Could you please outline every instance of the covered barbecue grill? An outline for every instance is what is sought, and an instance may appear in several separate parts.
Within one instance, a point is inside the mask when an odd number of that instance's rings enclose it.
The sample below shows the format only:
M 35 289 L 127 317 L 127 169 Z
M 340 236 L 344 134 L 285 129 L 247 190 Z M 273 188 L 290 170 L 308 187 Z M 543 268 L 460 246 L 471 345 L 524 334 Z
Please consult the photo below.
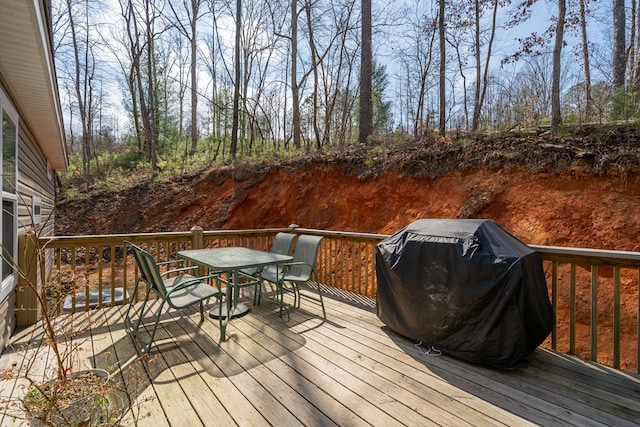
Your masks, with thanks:
M 555 321 L 547 290 L 541 259 L 537 253 L 491 220 L 424 219 L 416 221 L 378 244 L 376 250 L 376 269 L 378 282 L 377 313 L 383 323 L 400 334 L 465 360 L 503 368 L 527 367 L 527 357 L 549 334 Z

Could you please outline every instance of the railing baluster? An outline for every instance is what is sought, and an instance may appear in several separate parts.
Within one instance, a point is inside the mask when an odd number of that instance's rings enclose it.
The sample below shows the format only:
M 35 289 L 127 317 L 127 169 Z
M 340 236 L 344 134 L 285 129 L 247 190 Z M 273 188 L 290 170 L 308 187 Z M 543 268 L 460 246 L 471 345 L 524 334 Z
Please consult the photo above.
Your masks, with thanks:
M 552 265 L 552 281 L 551 285 L 552 303 L 552 307 L 554 315 L 557 319 L 558 315 L 558 291 L 557 287 L 558 273 L 558 262 L 553 260 Z M 556 351 L 557 347 L 557 320 L 556 320 L 553 325 L 551 341 L 551 348 Z
M 341 280 L 346 282 L 346 290 L 351 292 L 353 289 L 353 283 L 349 280 L 350 278 L 348 274 L 349 258 L 349 253 L 347 245 L 344 239 L 342 237 L 340 240 L 341 245 L 343 257 L 342 268 L 341 274 L 342 274 Z
M 112 300 L 112 304 L 115 304 L 115 298 L 116 278 L 115 274 L 116 268 L 116 259 L 115 252 L 116 254 L 116 249 L 114 244 L 110 244 L 110 257 L 111 275 L 110 280 L 111 286 Z
M 620 369 L 620 335 L 621 331 L 620 316 L 620 267 L 614 267 L 613 284 L 613 325 L 613 368 Z
M 570 343 L 569 348 L 569 354 L 575 355 L 576 329 L 575 330 L 576 320 L 576 264 L 571 262 L 570 285 L 570 310 L 569 339 Z
M 99 245 L 97 249 L 98 251 L 98 296 L 103 294 L 103 255 L 103 246 Z M 102 308 L 103 304 L 102 303 L 102 298 L 98 297 L 98 308 Z M 88 311 L 89 309 L 89 299 L 86 299 L 85 310 Z
M 328 255 L 327 259 L 326 264 L 327 262 L 327 267 L 325 271 L 325 276 L 328 277 L 333 277 L 332 271 L 333 273 L 335 266 L 335 258 Z M 330 253 L 335 253 L 335 243 L 334 239 L 329 239 L 328 244 L 328 249 Z M 328 280 L 329 284 L 334 286 L 338 288 L 337 283 L 333 283 L 332 284 L 330 280 Z
M 591 331 L 591 361 L 597 361 L 598 343 L 598 265 L 592 265 L 591 268 Z
M 123 304 L 128 304 L 134 297 L 134 295 L 128 295 L 128 274 L 129 270 L 128 265 L 128 248 L 125 244 L 122 247 L 123 258 L 122 261 L 123 281 L 122 279 L 123 291 Z
M 356 284 L 357 291 L 356 293 L 361 295 L 363 294 L 362 279 L 361 273 L 362 269 L 363 262 L 362 257 L 362 251 L 360 242 L 355 241 L 353 242 L 354 252 L 354 265 L 351 273 L 354 277 Z
M 87 279 L 85 283 L 85 290 L 84 288 L 85 296 L 85 311 L 88 311 L 89 294 L 90 288 L 90 274 L 91 256 L 91 252 L 92 246 L 87 245 L 85 248 L 84 272 Z

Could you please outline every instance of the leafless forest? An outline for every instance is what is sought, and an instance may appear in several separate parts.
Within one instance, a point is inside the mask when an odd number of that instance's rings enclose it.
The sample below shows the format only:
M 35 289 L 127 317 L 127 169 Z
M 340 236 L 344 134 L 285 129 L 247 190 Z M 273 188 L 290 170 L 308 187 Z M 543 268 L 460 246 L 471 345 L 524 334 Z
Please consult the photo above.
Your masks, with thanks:
M 324 151 L 359 143 L 375 145 L 378 140 L 411 141 L 453 133 L 543 129 L 559 133 L 568 126 L 634 119 L 639 113 L 640 47 L 638 0 L 313 0 L 53 0 L 50 12 L 57 70 L 70 152 L 79 155 L 85 175 L 100 164 L 100 152 L 132 152 L 142 156 L 156 173 L 159 159 L 186 157 L 204 153 L 212 162 L 223 158 L 260 157 L 286 152 Z

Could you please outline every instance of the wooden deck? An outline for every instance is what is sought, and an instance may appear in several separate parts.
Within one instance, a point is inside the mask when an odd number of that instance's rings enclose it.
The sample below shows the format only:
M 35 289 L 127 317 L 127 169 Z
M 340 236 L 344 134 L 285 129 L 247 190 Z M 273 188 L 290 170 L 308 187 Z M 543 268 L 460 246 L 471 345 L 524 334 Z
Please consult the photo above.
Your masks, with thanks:
M 232 320 L 228 328 L 230 339 L 220 344 L 218 322 L 209 318 L 200 326 L 197 312 L 168 312 L 149 358 L 140 358 L 137 348 L 123 327 L 121 306 L 73 316 L 83 330 L 75 340 L 79 347 L 79 358 L 74 367 L 95 366 L 123 373 L 123 377 L 137 402 L 123 424 L 145 426 L 290 426 L 297 425 L 320 426 L 382 426 L 575 425 L 579 426 L 602 425 L 622 426 L 640 424 L 640 377 L 568 356 L 541 349 L 532 354 L 529 368 L 505 371 L 470 364 L 449 357 L 423 354 L 409 341 L 386 329 L 377 318 L 372 301 L 326 298 L 328 320 L 323 322 L 317 304 L 303 299 L 301 309 L 291 309 L 290 319 L 278 317 L 274 306 L 268 302 L 253 308 L 246 316 Z M 1 416 L 0 425 L 22 425 L 26 422 L 10 416 L 19 415 L 18 406 L 7 405 L 9 396 L 22 394 L 25 388 L 6 378 L 0 382 Z M 16 334 L 11 347 L 0 358 L 0 368 L 21 367 L 33 330 Z M 38 361 L 40 366 L 51 365 L 44 351 Z

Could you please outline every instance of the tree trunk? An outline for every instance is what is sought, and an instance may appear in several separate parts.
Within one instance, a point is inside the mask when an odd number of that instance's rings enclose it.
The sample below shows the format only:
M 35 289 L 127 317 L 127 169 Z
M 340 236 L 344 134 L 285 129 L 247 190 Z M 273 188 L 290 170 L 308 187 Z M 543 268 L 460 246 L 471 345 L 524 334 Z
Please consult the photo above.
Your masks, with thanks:
M 613 0 L 613 29 L 614 33 L 613 48 L 613 80 L 612 82 L 614 94 L 614 103 L 613 112 L 614 118 L 621 118 L 624 114 L 624 104 L 623 100 L 625 83 L 626 55 L 625 26 L 626 25 L 624 0 Z
M 73 73 L 71 77 L 74 86 L 74 90 L 82 128 L 81 144 L 83 175 L 88 188 L 91 184 L 91 163 L 93 144 L 93 123 L 94 117 L 93 80 L 95 73 L 95 61 L 92 49 L 94 41 L 90 39 L 89 5 L 88 0 L 84 0 L 84 13 L 81 17 L 85 20 L 81 24 L 77 23 L 74 13 L 76 6 L 71 0 L 66 0 L 66 4 L 69 21 L 69 28 L 71 35 L 71 48 L 73 52 L 73 62 L 70 67 Z
M 551 132 L 557 132 L 561 121 L 560 85 L 561 67 L 561 58 L 566 11 L 566 0 L 558 0 L 558 17 L 556 27 L 556 35 L 553 53 L 552 89 L 551 96 Z
M 439 11 L 438 24 L 439 38 L 440 54 L 439 77 L 439 130 L 440 136 L 444 136 L 446 132 L 446 70 L 445 29 L 445 0 L 439 0 Z
M 471 131 L 476 132 L 479 125 L 480 98 L 481 84 L 481 51 L 480 44 L 481 46 L 480 37 L 480 9 L 479 0 L 474 0 L 474 13 L 475 17 L 474 21 L 475 35 L 474 45 L 475 59 L 475 68 L 476 74 L 474 96 L 474 112 L 473 114 Z
M 367 144 L 369 141 L 373 132 L 373 114 L 372 91 L 372 72 L 373 62 L 372 53 L 371 0 L 361 0 L 362 25 L 361 30 L 361 67 L 360 72 L 359 135 L 358 141 L 362 144 Z
M 292 100 L 292 120 L 293 144 L 295 149 L 300 149 L 301 145 L 300 116 L 300 110 L 299 89 L 297 79 L 297 56 L 298 52 L 297 45 L 297 0 L 292 0 L 291 5 L 291 78 Z
M 150 13 L 151 6 L 148 1 L 146 4 L 146 23 L 147 51 L 147 75 L 148 94 L 147 117 L 147 124 L 149 152 L 153 179 L 158 175 L 157 154 L 157 135 L 156 112 L 157 105 L 156 102 L 157 97 L 156 90 L 156 81 L 154 55 L 154 41 L 155 37 L 153 27 L 153 22 L 155 18 Z
M 472 122 L 472 132 L 476 132 L 479 128 L 481 115 L 487 90 L 489 74 L 489 67 L 497 24 L 497 15 L 499 3 L 498 0 L 494 0 L 494 5 L 492 17 L 491 34 L 487 47 L 487 52 L 484 69 L 482 76 L 482 85 L 476 84 L 476 94 L 474 106 L 474 114 Z M 476 28 L 478 64 L 477 69 L 477 76 L 479 82 L 480 80 L 480 52 L 479 39 L 480 35 L 479 28 L 480 19 L 479 8 L 476 2 Z
M 241 0 L 236 0 L 236 23 L 235 46 L 235 57 L 234 61 L 235 65 L 235 71 L 234 92 L 233 107 L 232 130 L 230 149 L 230 158 L 235 159 L 237 150 L 239 121 L 239 99 L 240 95 L 241 73 L 240 66 L 241 34 L 242 4 Z
M 197 23 L 199 11 L 200 0 L 191 0 L 192 15 L 190 20 L 191 30 L 190 36 L 191 58 L 191 146 L 190 155 L 194 155 L 197 150 L 198 137 L 197 114 L 197 71 L 196 67 L 197 51 Z
M 635 18 L 634 18 L 636 30 L 635 33 L 635 40 L 631 40 L 630 43 L 635 43 L 635 58 L 630 59 L 635 61 L 635 64 L 634 68 L 635 72 L 632 77 L 633 79 L 633 86 L 636 90 L 640 89 L 640 31 L 637 26 L 640 25 L 640 9 L 635 1 L 633 2 L 636 3 L 635 12 Z
M 580 19 L 582 44 L 582 48 L 585 78 L 584 82 L 585 98 L 585 117 L 587 122 L 591 116 L 592 112 L 591 78 L 590 73 L 590 67 L 586 21 L 586 13 L 585 0 L 580 0 Z
M 311 3 L 307 2 L 305 6 L 308 30 L 309 32 L 309 44 L 314 81 L 313 102 L 313 111 L 312 113 L 313 129 L 316 141 L 316 146 L 317 150 L 321 150 L 322 147 L 320 134 L 318 124 L 318 90 L 319 86 L 318 69 L 318 58 L 316 46 L 314 40 L 313 24 L 311 10 Z M 307 147 L 307 152 L 310 152 L 310 143 Z

